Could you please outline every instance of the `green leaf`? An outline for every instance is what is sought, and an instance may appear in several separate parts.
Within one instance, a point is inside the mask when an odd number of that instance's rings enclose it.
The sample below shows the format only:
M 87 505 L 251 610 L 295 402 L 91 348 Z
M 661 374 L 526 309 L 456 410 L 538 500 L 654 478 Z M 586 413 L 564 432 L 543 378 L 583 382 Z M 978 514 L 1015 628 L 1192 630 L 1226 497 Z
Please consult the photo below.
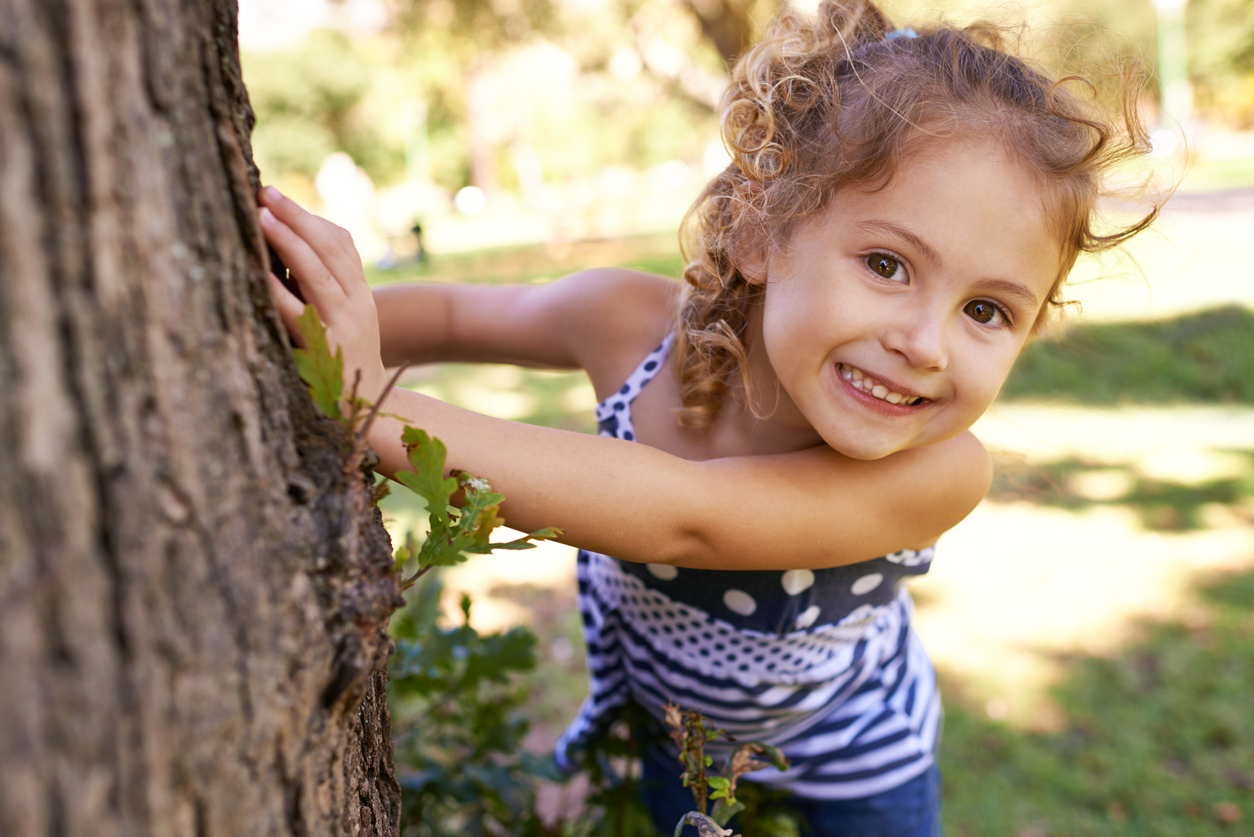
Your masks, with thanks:
M 551 540 L 563 533 L 561 529 L 550 527 L 529 534 L 515 540 L 503 542 L 496 542 L 489 544 L 490 550 L 506 549 L 511 550 L 532 549 L 537 545 L 535 541 Z
M 734 801 L 730 802 L 722 798 L 718 798 L 715 803 L 711 812 L 711 817 L 719 826 L 725 826 L 735 814 L 745 809 L 745 805 L 738 801 Z
M 393 573 L 399 573 L 412 557 L 410 549 L 406 546 L 400 546 L 394 552 L 394 556 Z
M 426 500 L 428 511 L 432 521 L 430 541 L 439 533 L 447 530 L 449 523 L 448 507 L 451 496 L 458 489 L 457 480 L 443 476 L 448 451 L 440 440 L 430 437 L 425 431 L 406 426 L 401 439 L 407 450 L 408 460 L 413 470 L 397 472 L 396 479 Z
M 459 565 L 467 560 L 465 552 L 458 543 L 449 541 L 447 536 L 430 533 L 419 553 L 419 567 L 424 568 L 428 566 L 447 567 Z
M 782 772 L 787 770 L 791 765 L 790 759 L 777 747 L 759 741 L 747 742 L 747 743 L 753 745 L 753 751 L 757 754 L 764 755 L 768 758 L 772 765 Z
M 325 334 L 325 330 L 314 305 L 306 305 L 304 312 L 297 320 L 297 326 L 306 348 L 293 350 L 299 375 L 306 384 L 315 403 L 325 415 L 341 423 L 345 421 L 341 407 L 341 399 L 343 395 L 343 365 L 342 350 L 337 346 L 335 356 L 331 355 Z
M 465 562 L 467 553 L 486 554 L 498 549 L 524 549 L 533 547 L 532 538 L 551 538 L 561 531 L 547 528 L 521 538 L 499 544 L 490 543 L 491 533 L 504 522 L 498 511 L 504 495 L 492 492 L 488 482 L 465 472 L 457 472 L 456 477 L 442 477 L 446 461 L 446 449 L 438 439 L 431 438 L 422 430 L 406 427 L 402 439 L 407 447 L 413 472 L 398 472 L 396 478 L 427 501 L 430 520 L 430 532 L 419 553 L 419 566 L 451 566 Z M 464 489 L 465 504 L 461 510 L 449 508 L 450 497 L 459 487 Z
M 485 679 L 505 683 L 510 673 L 528 671 L 534 668 L 537 662 L 536 649 L 537 641 L 533 632 L 521 627 L 516 627 L 505 633 L 484 636 L 478 650 L 468 661 L 465 677 L 467 681 Z
M 720 776 L 711 776 L 706 778 L 708 786 L 714 791 L 709 798 L 713 800 L 716 799 L 725 799 L 729 797 L 730 781 L 728 778 Z

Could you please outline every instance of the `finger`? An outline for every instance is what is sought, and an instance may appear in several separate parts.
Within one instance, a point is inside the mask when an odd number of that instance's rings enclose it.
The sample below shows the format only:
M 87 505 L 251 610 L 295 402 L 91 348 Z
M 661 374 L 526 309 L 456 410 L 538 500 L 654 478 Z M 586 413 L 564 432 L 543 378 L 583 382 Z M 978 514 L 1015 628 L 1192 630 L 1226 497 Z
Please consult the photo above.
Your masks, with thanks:
M 361 266 L 361 259 L 350 234 L 344 229 L 321 217 L 309 212 L 295 202 L 285 197 L 274 186 L 266 186 L 260 192 L 259 201 L 309 245 L 340 283 L 347 295 L 368 288 Z
M 290 291 L 272 271 L 268 276 L 275 304 L 281 320 L 290 337 L 303 348 L 304 344 L 297 325 L 297 320 L 304 313 L 305 304 Z
M 263 208 L 260 213 L 261 226 L 267 241 L 277 252 L 291 275 L 296 281 L 305 299 L 315 305 L 325 323 L 330 313 L 342 306 L 345 295 L 343 289 L 331 270 L 304 239 L 280 220 L 267 208 Z

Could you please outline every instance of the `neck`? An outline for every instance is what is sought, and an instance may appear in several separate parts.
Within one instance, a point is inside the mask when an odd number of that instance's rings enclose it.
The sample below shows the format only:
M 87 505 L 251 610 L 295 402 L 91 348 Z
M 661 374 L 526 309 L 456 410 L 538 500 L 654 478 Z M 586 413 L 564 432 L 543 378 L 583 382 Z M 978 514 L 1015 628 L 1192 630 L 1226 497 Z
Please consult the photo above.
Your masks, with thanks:
M 726 428 L 747 438 L 768 436 L 787 449 L 798 450 L 821 443 L 822 439 L 782 387 L 771 363 L 763 339 L 761 305 L 756 305 L 749 313 L 746 338 L 748 353 L 750 387 L 748 392 L 738 383 L 727 392 L 720 415 L 719 423 L 727 422 Z

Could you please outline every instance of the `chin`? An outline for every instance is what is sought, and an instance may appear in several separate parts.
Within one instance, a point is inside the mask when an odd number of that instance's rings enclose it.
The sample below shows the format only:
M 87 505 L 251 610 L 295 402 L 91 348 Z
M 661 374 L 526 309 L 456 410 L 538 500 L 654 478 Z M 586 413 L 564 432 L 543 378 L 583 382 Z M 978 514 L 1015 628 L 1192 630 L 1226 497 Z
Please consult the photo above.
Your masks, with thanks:
M 849 444 L 846 440 L 839 440 L 835 443 L 829 441 L 828 445 L 841 454 L 851 459 L 865 461 L 873 461 L 885 458 L 908 448 L 908 445 L 892 446 L 873 446 Z

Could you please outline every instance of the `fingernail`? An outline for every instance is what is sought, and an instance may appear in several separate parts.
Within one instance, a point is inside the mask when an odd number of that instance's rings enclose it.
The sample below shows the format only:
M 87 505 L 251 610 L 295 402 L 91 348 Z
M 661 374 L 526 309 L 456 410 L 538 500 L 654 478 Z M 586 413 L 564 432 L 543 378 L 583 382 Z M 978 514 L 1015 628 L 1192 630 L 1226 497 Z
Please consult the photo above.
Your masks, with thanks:
M 278 189 L 271 185 L 266 185 L 263 190 L 268 201 L 275 201 L 283 197 Z
M 275 219 L 269 208 L 263 207 L 260 212 L 260 220 L 263 225 L 271 225 Z

